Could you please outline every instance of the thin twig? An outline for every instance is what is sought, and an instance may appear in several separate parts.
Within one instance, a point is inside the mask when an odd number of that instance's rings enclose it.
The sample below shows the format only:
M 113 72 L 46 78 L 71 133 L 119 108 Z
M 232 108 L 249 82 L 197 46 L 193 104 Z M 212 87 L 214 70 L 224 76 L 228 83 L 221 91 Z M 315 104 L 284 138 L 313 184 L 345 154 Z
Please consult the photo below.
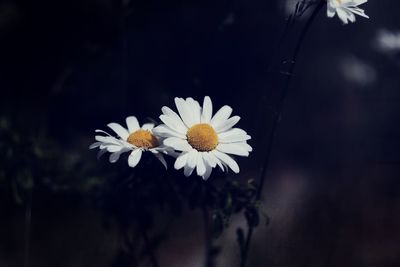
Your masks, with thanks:
M 256 197 L 256 201 L 259 201 L 261 198 L 264 183 L 269 164 L 269 161 L 272 149 L 272 145 L 274 140 L 277 128 L 279 124 L 283 106 L 290 84 L 297 61 L 298 56 L 303 42 L 314 20 L 319 12 L 326 3 L 324 0 L 321 0 L 316 7 L 308 20 L 301 33 L 297 44 L 295 48 L 290 67 L 288 73 L 287 77 L 281 96 L 279 100 L 278 111 L 275 118 L 271 129 L 271 133 L 268 140 L 267 147 L 267 151 L 260 177 L 260 182 L 257 189 Z M 254 231 L 254 227 L 250 226 L 247 232 L 245 245 L 243 251 L 242 251 L 240 267 L 245 267 L 247 262 L 248 253 L 251 241 L 252 236 Z

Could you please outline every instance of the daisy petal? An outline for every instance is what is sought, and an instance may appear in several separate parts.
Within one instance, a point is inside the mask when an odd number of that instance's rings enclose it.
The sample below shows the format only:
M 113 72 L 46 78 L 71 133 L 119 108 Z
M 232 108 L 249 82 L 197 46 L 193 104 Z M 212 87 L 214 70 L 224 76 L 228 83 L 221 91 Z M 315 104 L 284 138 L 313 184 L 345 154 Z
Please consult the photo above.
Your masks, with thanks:
M 336 13 L 335 9 L 329 4 L 327 10 L 327 16 L 330 18 L 334 17 L 334 16 Z
M 121 146 L 113 145 L 110 145 L 103 147 L 106 148 L 108 152 L 109 152 L 113 153 L 121 151 L 124 148 Z M 102 147 L 101 147 L 102 149 L 104 148 Z
M 172 129 L 177 132 L 185 135 L 187 131 L 187 127 L 183 125 L 179 119 L 179 121 L 174 118 L 167 115 L 160 115 L 159 117 L 161 121 L 171 129 Z
M 126 125 L 127 123 L 129 133 L 132 133 L 140 129 L 140 128 L 137 118 L 134 116 L 130 116 L 126 118 Z
M 191 168 L 195 168 L 197 161 L 197 156 L 198 152 L 194 149 L 190 150 L 188 154 L 187 165 Z
M 219 124 L 223 122 L 228 119 L 232 112 L 232 108 L 229 106 L 225 105 L 214 115 L 210 122 L 214 127 Z
M 121 139 L 126 140 L 128 138 L 129 134 L 127 130 L 119 124 L 117 123 L 109 123 L 107 126 L 113 130 Z
M 239 116 L 234 116 L 224 121 L 223 122 L 216 125 L 215 126 L 214 130 L 218 133 L 226 131 L 230 129 L 239 122 L 240 118 Z
M 249 152 L 243 147 L 242 146 L 237 144 L 238 143 L 231 143 L 227 144 L 219 144 L 216 149 L 221 152 L 235 155 L 242 156 L 249 156 Z
M 218 151 L 219 150 L 214 150 L 213 153 L 216 157 L 220 159 L 223 163 L 227 164 L 235 173 L 239 173 L 240 170 L 238 165 L 234 159 L 226 154 Z
M 210 152 L 204 152 L 203 154 L 203 158 L 205 162 L 206 163 L 212 167 L 214 167 L 212 168 L 216 167 L 217 163 L 210 155 Z
M 141 149 L 137 149 L 133 151 L 132 151 L 128 158 L 128 165 L 133 168 L 138 164 L 141 158 L 142 154 L 142 150 Z
M 163 141 L 164 145 L 165 145 L 179 151 L 188 151 L 192 149 L 192 148 L 186 140 L 180 138 L 174 137 L 169 137 Z
M 112 137 L 110 134 L 102 130 L 98 129 L 96 129 L 95 132 L 98 133 L 103 133 L 107 135 L 108 136 Z
M 215 161 L 215 164 L 219 166 L 222 171 L 224 171 L 224 167 L 220 160 L 212 153 L 214 152 L 208 152 L 208 154 L 210 158 L 214 163 Z
M 192 167 L 188 165 L 185 165 L 184 168 L 184 175 L 187 177 L 191 175 L 195 167 Z
M 150 131 L 154 128 L 155 124 L 153 123 L 146 123 L 142 125 L 141 129 Z
M 116 153 L 112 153 L 109 158 L 109 162 L 112 163 L 113 163 L 117 162 L 119 158 L 122 153 L 120 152 L 114 152 Z
M 205 164 L 203 158 L 202 153 L 198 153 L 197 156 L 197 165 L 196 163 L 197 169 L 196 167 L 197 171 L 197 175 L 199 176 L 203 176 L 205 174 L 206 170 Z
M 109 144 L 113 144 L 117 145 L 121 144 L 119 140 L 114 137 L 108 136 L 95 136 L 95 140 L 100 142 L 102 143 Z
M 186 139 L 186 135 L 179 133 L 169 128 L 168 126 L 164 125 L 160 125 L 156 127 L 155 127 L 152 132 L 160 137 L 177 137 L 182 139 Z
M 208 123 L 211 121 L 212 115 L 212 104 L 211 100 L 209 96 L 205 96 L 203 103 L 202 113 L 201 120 L 202 123 Z
M 204 175 L 202 176 L 203 180 L 208 180 L 208 179 L 210 176 L 212 172 L 213 167 L 207 164 L 207 163 L 206 161 L 205 168 L 206 166 L 206 171 Z
M 182 128 L 181 127 L 185 129 L 185 134 L 187 130 L 187 128 L 178 114 L 168 107 L 164 106 L 163 108 L 162 106 L 162 111 L 164 115 L 166 115 L 170 117 L 174 120 L 176 124 L 178 124 L 180 128 Z
M 201 108 L 198 102 L 192 98 L 190 97 L 186 99 L 187 106 L 188 105 L 192 111 L 193 121 L 194 124 L 199 124 L 201 121 L 200 116 L 201 118 Z
M 220 133 L 218 135 L 220 144 L 221 143 L 225 143 L 240 142 L 245 141 L 251 139 L 251 137 L 243 130 L 238 128 L 234 128 L 226 132 Z
M 92 144 L 89 146 L 89 149 L 93 149 L 98 147 L 103 143 L 101 142 L 96 142 Z
M 192 127 L 194 123 L 193 118 L 192 111 L 189 106 L 190 105 L 187 105 L 186 101 L 181 98 L 177 98 L 176 96 L 175 101 L 175 103 L 180 115 L 180 116 L 185 124 L 188 128 Z
M 174 166 L 175 169 L 178 170 L 182 168 L 187 164 L 188 154 L 189 153 L 182 153 L 176 160 Z

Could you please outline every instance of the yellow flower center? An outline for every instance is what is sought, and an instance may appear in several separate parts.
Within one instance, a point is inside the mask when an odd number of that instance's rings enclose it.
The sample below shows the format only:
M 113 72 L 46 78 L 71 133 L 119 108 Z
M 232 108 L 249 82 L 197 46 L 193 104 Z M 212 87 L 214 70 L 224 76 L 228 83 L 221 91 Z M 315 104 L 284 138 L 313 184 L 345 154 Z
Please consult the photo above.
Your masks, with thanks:
M 342 0 L 337 0 L 335 1 L 339 4 L 342 4 Z
M 186 135 L 187 137 L 188 143 L 195 149 L 202 152 L 209 151 L 213 151 L 211 150 L 215 149 L 218 144 L 218 136 L 216 132 L 209 124 L 201 123 L 202 124 L 197 124 L 193 126 L 188 130 Z
M 127 142 L 137 147 L 149 149 L 158 146 L 158 142 L 157 138 L 149 131 L 140 129 L 130 134 L 127 140 Z

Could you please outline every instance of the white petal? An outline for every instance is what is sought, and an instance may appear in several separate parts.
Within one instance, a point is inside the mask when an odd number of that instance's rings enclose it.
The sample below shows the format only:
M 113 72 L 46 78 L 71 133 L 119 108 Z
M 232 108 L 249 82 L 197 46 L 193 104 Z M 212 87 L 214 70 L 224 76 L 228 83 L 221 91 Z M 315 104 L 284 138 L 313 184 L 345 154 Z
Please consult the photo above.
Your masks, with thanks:
M 106 147 L 107 151 L 112 153 L 121 151 L 124 148 L 121 146 L 113 145 L 109 145 L 104 147 L 105 149 Z M 101 148 L 103 149 L 103 147 Z
M 226 131 L 230 129 L 239 122 L 240 118 L 239 116 L 234 116 L 230 118 L 217 125 L 216 124 L 214 130 L 218 133 Z
M 212 104 L 211 100 L 209 96 L 205 96 L 203 103 L 202 111 L 201 122 L 204 123 L 208 123 L 211 121 L 212 115 Z
M 348 24 L 348 18 L 346 13 L 342 8 L 338 8 L 336 11 L 338 16 L 342 21 L 344 24 Z
M 186 139 L 186 135 L 184 135 L 175 131 L 171 129 L 167 126 L 163 124 L 154 128 L 152 131 L 154 134 L 160 137 L 178 137 L 182 139 Z
M 190 150 L 188 154 L 187 165 L 191 168 L 195 168 L 197 161 L 197 156 L 198 152 L 194 149 Z
M 192 111 L 184 99 L 175 97 L 175 103 L 180 115 L 180 116 L 185 124 L 188 128 L 192 127 L 194 123 L 193 120 Z
M 211 160 L 217 164 L 215 165 L 218 165 L 223 172 L 224 170 L 224 166 L 221 162 L 220 159 L 217 158 L 213 153 L 214 152 L 208 152 L 208 154 Z
M 225 105 L 214 115 L 210 122 L 214 127 L 220 123 L 228 119 L 232 112 L 232 108 L 229 106 Z
M 188 154 L 189 153 L 182 153 L 176 160 L 174 166 L 175 169 L 178 170 L 182 168 L 187 164 Z
M 96 142 L 92 144 L 89 146 L 89 149 L 93 149 L 98 147 L 103 143 L 101 142 Z
M 356 21 L 356 17 L 355 16 L 350 10 L 346 10 L 346 13 L 348 18 L 351 22 L 355 22 Z
M 361 5 L 368 2 L 368 0 L 356 0 L 352 1 L 355 2 L 355 5 Z
M 236 143 L 236 144 L 241 146 L 249 152 L 252 152 L 253 150 L 253 149 L 250 145 L 245 142 L 238 142 L 240 143 Z
M 137 118 L 134 116 L 130 116 L 126 118 L 126 125 L 127 123 L 129 133 L 132 133 L 140 129 L 140 128 Z
M 207 180 L 210 176 L 212 172 L 213 167 L 208 164 L 207 163 L 206 161 L 205 168 L 206 166 L 206 171 L 204 175 L 202 176 L 203 180 Z
M 163 141 L 164 145 L 165 145 L 179 151 L 188 151 L 192 149 L 192 148 L 187 141 L 187 140 L 175 137 L 169 137 Z
M 328 4 L 327 7 L 327 16 L 330 18 L 334 17 L 335 13 L 336 15 L 336 9 L 331 5 L 333 4 Z
M 198 176 L 202 176 L 204 175 L 206 171 L 206 167 L 203 159 L 202 153 L 198 153 L 197 158 L 197 165 L 196 163 L 197 169 L 197 174 Z
M 214 167 L 212 168 L 216 167 L 217 163 L 214 159 L 215 158 L 210 156 L 210 152 L 203 152 L 203 158 L 205 162 L 206 163 L 212 167 Z
M 194 100 L 193 98 L 189 97 L 190 98 L 186 98 L 186 102 L 188 106 L 189 106 L 192 111 L 193 121 L 194 124 L 198 124 L 202 121 L 200 120 L 201 114 L 201 108 L 198 102 L 199 101 Z
M 171 129 L 179 133 L 186 135 L 187 131 L 187 128 L 183 123 L 182 124 L 180 119 L 178 120 L 170 116 L 166 115 L 160 115 L 159 117 L 161 121 Z
M 168 107 L 164 106 L 162 109 L 163 114 L 168 116 L 174 119 L 175 123 L 179 125 L 180 128 L 185 128 L 185 135 L 188 128 L 185 125 L 182 120 L 177 113 L 172 110 Z
M 251 139 L 251 137 L 243 130 L 238 128 L 234 128 L 226 132 L 220 133 L 218 134 L 219 142 L 222 143 L 228 143 L 245 141 Z
M 133 151 L 132 152 L 128 158 L 128 165 L 133 168 L 138 164 L 141 158 L 142 154 L 142 150 L 141 149 L 137 149 Z
M 229 144 L 219 144 L 216 149 L 221 152 L 235 155 L 242 156 L 246 156 L 246 158 L 249 154 L 249 153 L 245 148 L 241 146 L 236 143 L 231 143 Z
M 107 135 L 108 136 L 112 137 L 110 134 L 102 130 L 98 129 L 96 129 L 95 132 L 98 133 L 103 133 Z
M 213 153 L 216 157 L 220 159 L 223 163 L 227 164 L 235 173 L 239 173 L 240 169 L 238 165 L 235 160 L 226 154 L 218 151 L 219 150 L 214 150 Z
M 105 144 L 112 144 L 119 145 L 121 144 L 120 140 L 116 139 L 115 137 L 107 136 L 95 136 L 95 140 L 101 142 Z
M 116 153 L 112 153 L 109 158 L 109 162 L 112 163 L 113 163 L 117 162 L 119 158 L 122 153 L 120 152 L 114 152 Z
M 129 135 L 128 131 L 123 127 L 120 124 L 116 123 L 109 123 L 107 126 L 113 130 L 121 139 L 126 140 L 128 140 L 127 139 Z
M 365 14 L 365 11 L 359 8 L 354 8 L 353 7 L 352 12 L 358 15 L 369 19 L 369 16 Z
M 188 165 L 185 165 L 184 168 L 184 175 L 187 177 L 191 175 L 195 167 L 192 167 Z
M 154 128 L 155 124 L 153 123 L 146 123 L 142 125 L 141 129 L 150 131 Z

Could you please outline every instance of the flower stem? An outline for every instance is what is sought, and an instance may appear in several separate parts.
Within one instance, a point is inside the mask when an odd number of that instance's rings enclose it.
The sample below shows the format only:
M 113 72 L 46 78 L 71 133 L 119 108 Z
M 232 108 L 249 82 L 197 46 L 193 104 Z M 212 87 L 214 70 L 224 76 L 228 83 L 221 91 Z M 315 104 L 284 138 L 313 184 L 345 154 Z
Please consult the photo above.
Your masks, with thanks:
M 326 3 L 324 0 L 321 0 L 317 5 L 314 10 L 303 29 L 300 35 L 292 57 L 291 63 L 281 96 L 280 97 L 277 111 L 273 123 L 267 144 L 267 151 L 266 155 L 262 169 L 260 178 L 260 182 L 257 189 L 256 197 L 256 201 L 260 201 L 261 197 L 265 179 L 269 164 L 272 146 L 276 133 L 280 120 L 284 103 L 290 84 L 297 61 L 298 56 L 302 45 L 309 30 L 318 13 Z M 241 254 L 241 258 L 240 267 L 245 267 L 247 262 L 249 248 L 254 230 L 254 226 L 250 226 L 248 229 L 244 248 Z

